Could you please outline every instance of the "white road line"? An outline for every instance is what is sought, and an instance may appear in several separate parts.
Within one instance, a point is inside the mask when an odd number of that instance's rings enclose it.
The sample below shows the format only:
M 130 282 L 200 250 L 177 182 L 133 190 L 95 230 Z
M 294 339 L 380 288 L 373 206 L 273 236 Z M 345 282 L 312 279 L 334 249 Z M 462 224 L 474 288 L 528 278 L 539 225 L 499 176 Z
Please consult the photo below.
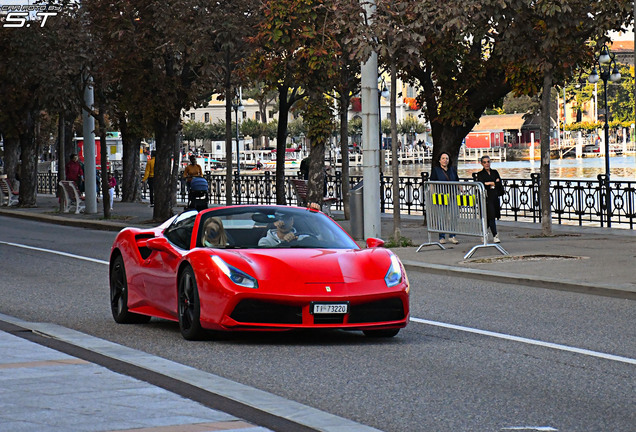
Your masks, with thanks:
M 558 432 L 558 429 L 553 428 L 549 426 L 544 427 L 530 426 L 522 426 L 518 427 L 505 427 L 500 430 L 516 430 L 537 431 L 545 431 L 554 432 L 554 431 Z
M 1 241 L 0 240 L 0 244 L 26 249 L 49 253 L 73 258 L 101 264 L 109 265 L 109 261 L 100 260 L 96 259 L 72 254 L 53 250 L 35 247 L 19 244 Z
M 523 343 L 533 345 L 551 348 L 604 359 L 636 365 L 636 359 L 598 352 L 574 347 L 536 340 L 500 333 L 483 330 L 439 322 L 410 317 L 410 321 L 425 324 L 457 330 L 472 333 L 509 340 Z

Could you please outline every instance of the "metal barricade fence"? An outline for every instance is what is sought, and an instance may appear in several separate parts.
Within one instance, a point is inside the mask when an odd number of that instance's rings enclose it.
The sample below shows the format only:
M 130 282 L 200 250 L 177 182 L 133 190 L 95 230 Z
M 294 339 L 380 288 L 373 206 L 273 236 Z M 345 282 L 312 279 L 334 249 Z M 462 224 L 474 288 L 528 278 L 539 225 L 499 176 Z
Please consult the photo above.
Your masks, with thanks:
M 431 240 L 431 233 L 445 233 L 481 237 L 483 243 L 473 247 L 464 257 L 464 259 L 470 258 L 478 248 L 489 247 L 494 247 L 505 255 L 509 254 L 498 244 L 488 243 L 488 239 L 486 215 L 486 192 L 482 183 L 470 182 L 428 181 L 423 184 L 428 233 L 428 242 L 418 246 L 417 253 L 425 246 L 436 245 L 442 249 L 446 249 L 440 242 Z

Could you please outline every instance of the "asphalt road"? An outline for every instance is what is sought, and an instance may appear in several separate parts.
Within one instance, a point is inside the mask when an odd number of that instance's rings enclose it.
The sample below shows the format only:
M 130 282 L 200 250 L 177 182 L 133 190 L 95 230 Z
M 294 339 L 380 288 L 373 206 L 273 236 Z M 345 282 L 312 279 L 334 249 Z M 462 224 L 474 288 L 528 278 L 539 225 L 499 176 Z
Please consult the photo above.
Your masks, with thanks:
M 188 342 L 182 339 L 176 323 L 154 320 L 148 325 L 116 325 L 109 312 L 107 264 L 114 233 L 88 230 L 0 217 L 0 312 L 29 321 L 54 323 L 185 364 L 387 431 L 493 431 L 516 430 L 599 431 L 635 431 L 636 417 L 636 315 L 633 301 L 410 272 L 412 322 L 395 339 L 380 341 L 365 338 L 361 333 L 336 332 L 275 334 L 233 334 L 214 341 Z M 8 242 L 96 259 L 90 262 L 73 256 L 17 247 Z M 511 335 L 528 340 L 509 340 Z M 620 357 L 607 359 L 604 353 Z

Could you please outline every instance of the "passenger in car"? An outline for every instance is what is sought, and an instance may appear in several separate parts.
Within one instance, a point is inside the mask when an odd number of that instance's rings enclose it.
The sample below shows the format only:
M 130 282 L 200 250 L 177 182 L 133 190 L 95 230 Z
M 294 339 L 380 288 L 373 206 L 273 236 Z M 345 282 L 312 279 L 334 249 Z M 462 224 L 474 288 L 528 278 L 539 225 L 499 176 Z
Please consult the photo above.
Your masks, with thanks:
M 219 217 L 210 217 L 205 221 L 204 225 L 203 234 L 203 238 L 202 243 L 204 247 L 219 247 L 224 248 L 227 244 L 227 236 L 221 220 Z

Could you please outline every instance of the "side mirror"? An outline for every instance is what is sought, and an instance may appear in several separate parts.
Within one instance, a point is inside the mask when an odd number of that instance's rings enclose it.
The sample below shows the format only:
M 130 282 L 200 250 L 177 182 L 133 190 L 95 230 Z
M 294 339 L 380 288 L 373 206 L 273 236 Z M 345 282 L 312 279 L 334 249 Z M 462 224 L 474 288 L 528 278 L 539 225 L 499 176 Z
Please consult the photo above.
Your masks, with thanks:
M 146 247 L 152 250 L 163 252 L 175 257 L 179 257 L 180 256 L 169 243 L 165 238 L 161 237 L 157 237 L 146 240 Z
M 369 248 L 384 247 L 385 243 L 382 239 L 376 238 L 368 238 L 366 241 L 366 247 Z

